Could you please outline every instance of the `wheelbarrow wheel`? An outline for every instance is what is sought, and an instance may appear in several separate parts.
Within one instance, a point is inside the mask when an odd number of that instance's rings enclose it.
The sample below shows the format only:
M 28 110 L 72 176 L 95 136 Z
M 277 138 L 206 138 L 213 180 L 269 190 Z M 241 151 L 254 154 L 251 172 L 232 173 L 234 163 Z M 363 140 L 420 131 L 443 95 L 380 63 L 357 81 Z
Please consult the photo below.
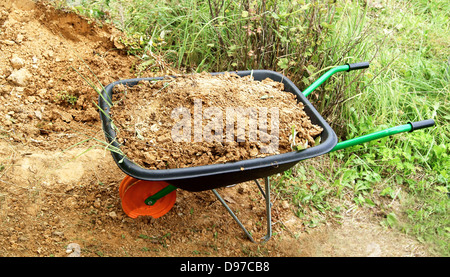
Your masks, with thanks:
M 159 199 L 152 205 L 148 205 L 144 202 L 148 197 L 152 196 L 170 184 L 159 181 L 147 181 L 141 180 L 128 176 L 126 176 L 121 183 L 119 187 L 119 193 L 122 203 L 122 209 L 129 217 L 134 218 L 141 216 L 150 216 L 154 218 L 159 218 L 171 210 L 176 200 L 176 190 L 173 191 Z

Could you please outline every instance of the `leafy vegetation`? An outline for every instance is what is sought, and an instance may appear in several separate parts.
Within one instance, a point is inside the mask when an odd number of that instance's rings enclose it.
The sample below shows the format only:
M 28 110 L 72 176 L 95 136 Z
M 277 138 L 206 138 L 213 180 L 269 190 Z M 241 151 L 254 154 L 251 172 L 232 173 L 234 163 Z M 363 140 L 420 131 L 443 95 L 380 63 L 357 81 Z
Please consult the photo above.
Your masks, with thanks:
M 349 139 L 397 125 L 428 119 L 435 119 L 435 127 L 378 140 L 332 153 L 326 158 L 321 157 L 303 162 L 280 176 L 274 176 L 277 192 L 284 197 L 291 199 L 297 208 L 297 215 L 306 219 L 309 228 L 328 220 L 339 220 L 342 210 L 361 209 L 373 210 L 382 215 L 380 223 L 389 228 L 397 228 L 430 245 L 430 249 L 435 255 L 450 256 L 449 197 L 450 140 L 449 77 L 450 65 L 449 24 L 450 2 L 444 0 L 392 1 L 283 1 L 209 0 L 205 1 L 103 0 L 81 0 L 74 7 L 79 13 L 103 20 L 108 20 L 128 35 L 122 39 L 130 54 L 138 56 L 142 62 L 139 70 L 154 70 L 162 59 L 175 68 L 188 72 L 238 70 L 264 68 L 282 72 L 301 88 L 306 88 L 330 67 L 352 62 L 371 61 L 370 68 L 364 71 L 339 74 L 334 76 L 311 94 L 309 99 L 329 122 L 342 140 Z

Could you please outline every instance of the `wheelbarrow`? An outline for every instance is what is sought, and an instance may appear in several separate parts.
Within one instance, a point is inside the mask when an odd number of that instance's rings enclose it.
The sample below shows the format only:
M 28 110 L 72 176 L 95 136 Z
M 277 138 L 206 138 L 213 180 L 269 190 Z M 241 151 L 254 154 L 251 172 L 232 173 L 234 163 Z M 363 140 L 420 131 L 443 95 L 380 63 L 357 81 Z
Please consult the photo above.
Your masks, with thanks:
M 254 180 L 265 200 L 267 232 L 261 241 L 266 242 L 272 237 L 271 205 L 269 176 L 284 172 L 302 160 L 316 157 L 334 151 L 403 132 L 409 132 L 434 125 L 434 120 L 428 120 L 417 122 L 412 122 L 345 141 L 339 142 L 334 131 L 308 100 L 307 96 L 336 72 L 359 70 L 370 67 L 368 62 L 338 65 L 329 70 L 302 92 L 288 78 L 281 74 L 270 70 L 253 70 L 232 72 L 242 77 L 252 75 L 255 81 L 260 81 L 268 78 L 284 84 L 284 90 L 295 95 L 298 101 L 303 103 L 305 112 L 310 118 L 312 124 L 316 124 L 323 128 L 320 138 L 320 144 L 300 151 L 296 151 L 259 158 L 219 164 L 215 164 L 183 168 L 154 170 L 143 168 L 127 158 L 120 150 L 121 146 L 117 139 L 109 113 L 113 104 L 112 100 L 113 88 L 117 85 L 133 86 L 142 80 L 149 81 L 161 80 L 165 77 L 140 78 L 117 81 L 106 86 L 102 91 L 99 97 L 100 116 L 102 121 L 102 127 L 113 158 L 116 164 L 126 175 L 119 187 L 119 195 L 121 199 L 123 211 L 131 218 L 142 216 L 160 217 L 170 211 L 176 200 L 176 190 L 180 189 L 193 192 L 211 190 L 252 242 L 256 242 L 251 235 L 219 194 L 216 189 Z M 263 189 L 257 179 L 264 179 L 265 185 Z M 226 72 L 216 72 L 211 75 L 223 74 Z

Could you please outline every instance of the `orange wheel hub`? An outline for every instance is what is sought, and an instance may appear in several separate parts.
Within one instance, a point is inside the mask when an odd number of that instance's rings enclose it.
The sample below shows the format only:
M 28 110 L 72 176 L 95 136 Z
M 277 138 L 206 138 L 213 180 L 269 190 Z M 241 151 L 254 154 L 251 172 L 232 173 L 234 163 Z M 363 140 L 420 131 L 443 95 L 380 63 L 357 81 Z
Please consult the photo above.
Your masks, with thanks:
M 167 213 L 173 206 L 176 200 L 176 191 L 173 191 L 159 199 L 152 205 L 145 204 L 145 200 L 170 184 L 160 181 L 149 181 L 139 180 L 130 176 L 126 176 L 121 183 L 119 187 L 119 193 L 122 203 L 122 209 L 129 217 L 136 218 L 139 216 L 150 216 L 154 218 L 160 217 Z

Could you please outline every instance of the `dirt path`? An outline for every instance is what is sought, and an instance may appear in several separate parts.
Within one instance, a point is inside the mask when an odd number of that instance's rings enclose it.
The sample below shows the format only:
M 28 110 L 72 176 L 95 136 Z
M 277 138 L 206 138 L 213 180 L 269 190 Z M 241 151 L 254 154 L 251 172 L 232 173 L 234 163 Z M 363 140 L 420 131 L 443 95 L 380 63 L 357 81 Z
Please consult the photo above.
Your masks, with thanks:
M 141 218 L 134 220 L 127 217 L 122 211 L 117 187 L 124 176 L 112 160 L 111 156 L 94 138 L 104 140 L 96 108 L 97 94 L 81 75 L 94 82 L 96 77 L 104 86 L 116 80 L 135 77 L 134 70 L 137 60 L 118 51 L 120 33 L 107 26 L 99 27 L 73 14 L 43 4 L 25 0 L 12 0 L 0 2 L 0 250 L 0 256 L 39 257 L 79 255 L 83 257 L 112 256 L 121 257 L 176 256 L 244 256 L 286 257 L 307 256 L 427 256 L 426 252 L 414 240 L 382 228 L 378 223 L 379 219 L 356 212 L 345 215 L 342 225 L 325 227 L 306 233 L 302 221 L 295 217 L 290 207 L 275 199 L 273 214 L 275 236 L 264 245 L 249 243 L 240 229 L 210 191 L 195 193 L 178 191 L 176 204 L 168 214 L 159 219 Z M 248 183 L 220 190 L 226 200 L 239 214 L 240 218 L 257 239 L 265 234 L 264 204 L 255 185 Z

